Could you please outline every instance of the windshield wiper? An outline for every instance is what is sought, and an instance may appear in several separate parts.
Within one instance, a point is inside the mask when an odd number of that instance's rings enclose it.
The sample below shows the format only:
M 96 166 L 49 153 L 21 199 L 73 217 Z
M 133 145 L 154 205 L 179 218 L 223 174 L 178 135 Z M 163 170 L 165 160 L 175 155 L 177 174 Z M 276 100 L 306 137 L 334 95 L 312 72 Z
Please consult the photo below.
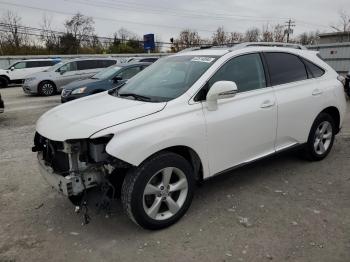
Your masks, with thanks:
M 118 93 L 116 94 L 120 97 L 128 97 L 128 96 L 132 97 L 136 100 L 145 101 L 149 101 L 152 99 L 149 97 L 140 95 L 132 93 Z

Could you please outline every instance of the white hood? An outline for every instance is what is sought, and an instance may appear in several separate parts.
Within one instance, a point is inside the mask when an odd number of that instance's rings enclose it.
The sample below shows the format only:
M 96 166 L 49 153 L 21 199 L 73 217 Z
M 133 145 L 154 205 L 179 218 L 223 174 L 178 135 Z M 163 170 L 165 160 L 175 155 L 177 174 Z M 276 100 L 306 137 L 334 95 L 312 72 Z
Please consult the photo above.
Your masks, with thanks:
M 107 92 L 75 100 L 56 107 L 50 110 L 39 118 L 36 129 L 39 134 L 51 140 L 60 141 L 64 141 L 70 139 L 78 139 L 87 138 L 91 136 L 95 133 L 103 129 L 139 118 L 161 111 L 165 107 L 166 103 L 154 103 L 125 99 L 115 97 L 110 95 Z

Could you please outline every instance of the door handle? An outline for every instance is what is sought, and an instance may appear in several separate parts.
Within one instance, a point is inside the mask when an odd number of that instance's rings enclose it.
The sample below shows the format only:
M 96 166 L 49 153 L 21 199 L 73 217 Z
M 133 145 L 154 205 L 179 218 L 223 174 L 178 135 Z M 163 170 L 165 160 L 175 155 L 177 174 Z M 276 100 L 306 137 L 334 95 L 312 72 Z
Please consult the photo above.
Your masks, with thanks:
M 275 101 L 267 100 L 263 102 L 260 107 L 263 108 L 269 108 L 275 105 Z
M 313 90 L 312 95 L 314 96 L 322 94 L 324 92 L 320 89 L 317 88 Z

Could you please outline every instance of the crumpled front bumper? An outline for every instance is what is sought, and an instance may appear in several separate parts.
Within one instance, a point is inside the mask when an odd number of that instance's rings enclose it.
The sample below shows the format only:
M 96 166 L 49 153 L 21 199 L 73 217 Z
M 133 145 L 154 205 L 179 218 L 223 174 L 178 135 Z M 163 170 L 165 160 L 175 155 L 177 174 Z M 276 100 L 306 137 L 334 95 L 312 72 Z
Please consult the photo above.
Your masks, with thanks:
M 39 152 L 38 155 L 39 171 L 48 184 L 67 197 L 79 195 L 83 193 L 85 189 L 88 189 L 100 185 L 103 179 L 102 173 L 95 170 L 86 171 L 81 174 L 74 175 L 68 174 L 70 175 L 65 176 L 55 173 L 53 169 L 50 166 L 46 165 L 45 161 L 43 158 L 42 153 Z M 84 187 L 83 180 L 85 184 Z

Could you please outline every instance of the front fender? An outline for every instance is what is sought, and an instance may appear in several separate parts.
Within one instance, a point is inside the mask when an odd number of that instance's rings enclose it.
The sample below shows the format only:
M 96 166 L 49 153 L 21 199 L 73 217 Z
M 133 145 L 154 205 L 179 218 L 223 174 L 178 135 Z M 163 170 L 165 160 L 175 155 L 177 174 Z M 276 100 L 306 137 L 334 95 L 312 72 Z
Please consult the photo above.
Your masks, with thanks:
M 207 148 L 205 123 L 201 104 L 184 106 L 186 109 L 190 108 L 190 111 L 183 110 L 182 112 L 175 115 L 169 115 L 169 110 L 164 110 L 154 115 L 133 121 L 96 133 L 92 138 L 98 137 L 108 134 L 115 134 L 106 147 L 106 152 L 111 155 L 135 166 L 139 165 L 150 156 L 160 151 L 170 147 L 179 146 L 185 146 L 190 148 L 196 152 L 202 162 L 204 178 L 210 175 L 207 158 Z

